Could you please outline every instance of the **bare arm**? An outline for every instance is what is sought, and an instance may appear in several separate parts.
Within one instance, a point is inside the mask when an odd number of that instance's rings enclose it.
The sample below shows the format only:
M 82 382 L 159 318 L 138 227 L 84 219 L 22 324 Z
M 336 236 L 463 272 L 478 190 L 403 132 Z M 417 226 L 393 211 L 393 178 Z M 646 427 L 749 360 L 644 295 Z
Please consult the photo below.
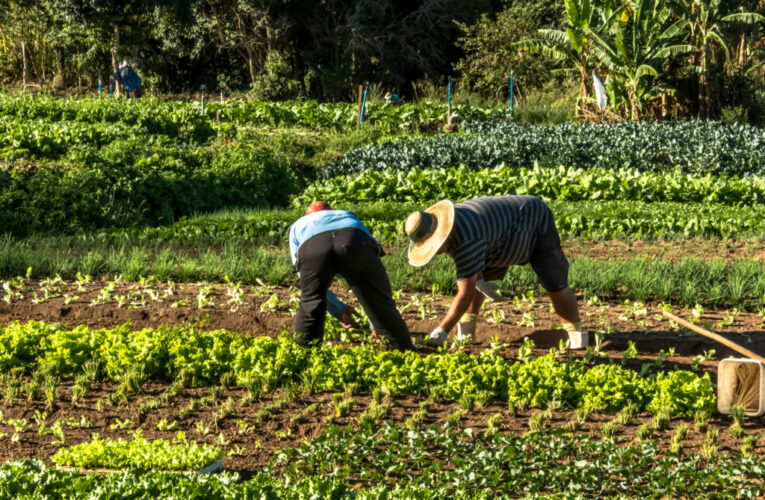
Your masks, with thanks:
M 459 321 L 470 305 L 472 303 L 476 289 L 476 285 L 478 278 L 478 273 L 465 280 L 457 281 L 458 291 L 446 315 L 438 326 L 448 333 Z

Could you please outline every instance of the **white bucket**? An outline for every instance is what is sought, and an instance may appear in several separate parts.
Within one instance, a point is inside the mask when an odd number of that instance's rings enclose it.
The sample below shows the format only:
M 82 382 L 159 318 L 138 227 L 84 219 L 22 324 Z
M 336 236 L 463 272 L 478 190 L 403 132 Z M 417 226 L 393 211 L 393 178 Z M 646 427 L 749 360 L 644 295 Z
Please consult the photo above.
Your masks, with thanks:
M 747 411 L 745 415 L 756 417 L 765 414 L 765 365 L 759 361 L 741 358 L 730 358 L 719 361 L 718 370 L 718 398 L 717 405 L 718 411 L 722 414 L 729 414 L 734 402 L 737 382 L 736 372 L 736 368 L 742 364 L 756 364 L 759 368 L 759 400 L 756 411 Z

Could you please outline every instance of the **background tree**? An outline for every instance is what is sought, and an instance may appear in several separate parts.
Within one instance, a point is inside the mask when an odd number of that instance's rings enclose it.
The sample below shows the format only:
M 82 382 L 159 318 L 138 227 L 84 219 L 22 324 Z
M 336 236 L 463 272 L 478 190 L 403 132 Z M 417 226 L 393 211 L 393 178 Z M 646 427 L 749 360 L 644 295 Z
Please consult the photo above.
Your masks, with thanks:
M 531 54 L 513 48 L 514 44 L 524 39 L 533 37 L 539 29 L 554 28 L 562 24 L 563 14 L 562 5 L 544 1 L 523 2 L 517 1 L 506 1 L 501 12 L 494 16 L 485 14 L 472 25 L 458 24 L 463 34 L 457 40 L 457 44 L 466 54 L 454 66 L 455 71 L 462 75 L 463 81 L 472 89 L 491 97 L 505 99 L 509 94 L 508 76 L 510 71 L 514 72 L 520 85 L 527 91 L 540 88 L 551 79 L 551 71 L 556 66 L 541 55 Z
M 660 74 L 675 55 L 691 53 L 695 47 L 680 42 L 686 38 L 687 21 L 683 19 L 673 20 L 671 12 L 663 0 L 636 0 L 627 4 L 621 16 L 610 16 L 601 36 L 593 32 L 590 35 L 594 43 L 594 53 L 607 70 L 613 95 L 621 91 L 629 107 L 629 117 L 633 120 L 639 119 L 645 103 L 657 98 L 664 92 L 674 93 L 674 89 L 665 85 L 660 85 Z

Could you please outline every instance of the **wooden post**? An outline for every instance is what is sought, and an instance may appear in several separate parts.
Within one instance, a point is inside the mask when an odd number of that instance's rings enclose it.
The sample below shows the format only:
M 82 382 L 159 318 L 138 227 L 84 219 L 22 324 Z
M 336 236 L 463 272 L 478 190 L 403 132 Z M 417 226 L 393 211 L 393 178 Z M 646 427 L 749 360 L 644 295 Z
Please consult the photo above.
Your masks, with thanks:
M 448 94 L 447 111 L 447 125 L 451 125 L 452 121 L 451 100 L 451 91 L 452 87 L 451 80 L 451 76 L 449 76 L 448 79 L 448 86 L 447 90 Z
M 27 70 L 26 57 L 25 42 L 23 39 L 21 43 L 22 59 L 22 88 L 24 92 L 26 89 Z
M 358 89 L 357 108 L 357 128 L 360 128 L 361 120 L 362 101 L 363 95 L 363 85 L 359 85 Z

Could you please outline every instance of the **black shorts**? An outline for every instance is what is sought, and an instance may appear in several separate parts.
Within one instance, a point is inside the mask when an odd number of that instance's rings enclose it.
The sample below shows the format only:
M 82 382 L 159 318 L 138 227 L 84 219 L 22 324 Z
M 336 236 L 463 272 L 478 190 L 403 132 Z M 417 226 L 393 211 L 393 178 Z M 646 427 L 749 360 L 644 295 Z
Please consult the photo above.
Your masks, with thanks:
M 529 262 L 537 275 L 540 283 L 548 292 L 559 292 L 568 287 L 568 278 L 569 264 L 563 252 L 557 228 L 553 224 L 546 233 L 539 235 Z M 507 272 L 508 267 L 487 267 L 483 272 L 483 279 L 487 281 L 502 280 Z

